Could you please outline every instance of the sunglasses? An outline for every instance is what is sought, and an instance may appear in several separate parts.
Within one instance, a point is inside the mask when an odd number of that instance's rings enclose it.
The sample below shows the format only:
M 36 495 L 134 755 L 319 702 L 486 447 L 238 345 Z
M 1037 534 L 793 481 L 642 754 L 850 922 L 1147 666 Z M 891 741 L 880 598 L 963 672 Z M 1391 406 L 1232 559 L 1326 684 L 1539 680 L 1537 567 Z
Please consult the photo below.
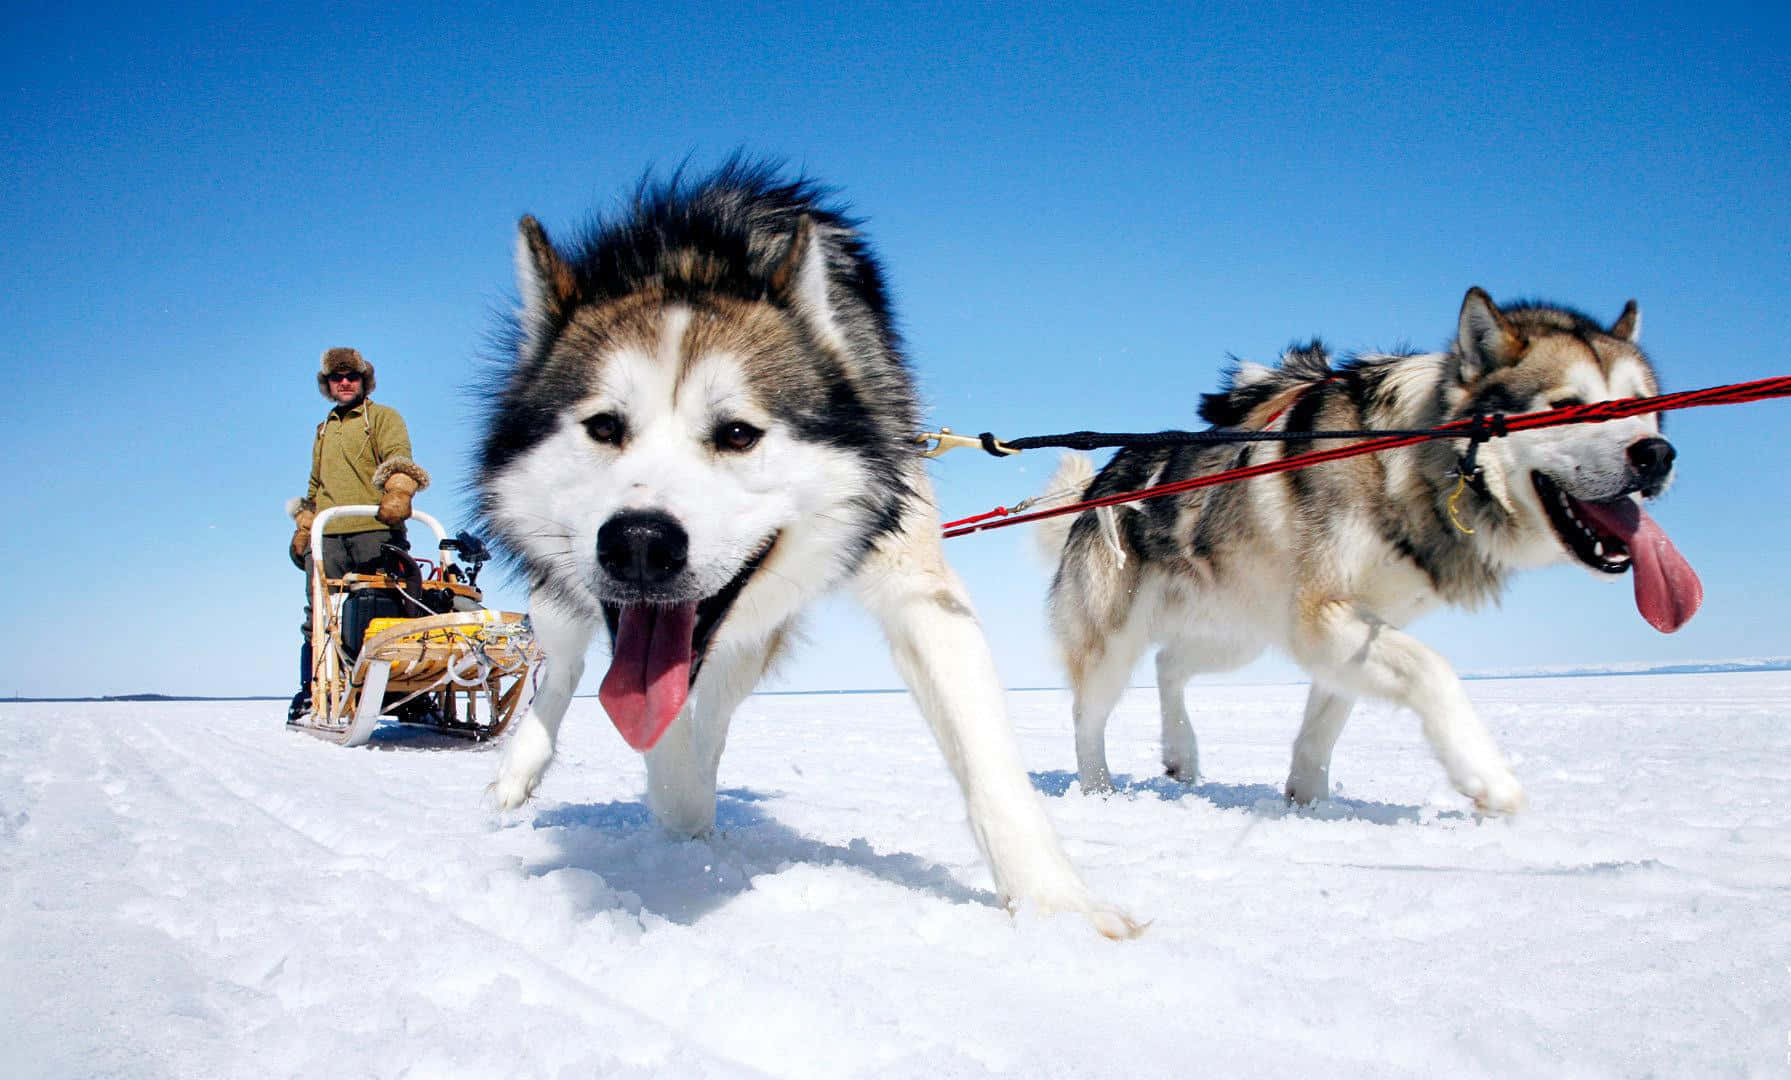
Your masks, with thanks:
M 362 374 L 355 372 L 335 372 L 328 375 L 328 380 L 332 382 L 342 381 L 353 382 L 360 382 L 362 379 Z

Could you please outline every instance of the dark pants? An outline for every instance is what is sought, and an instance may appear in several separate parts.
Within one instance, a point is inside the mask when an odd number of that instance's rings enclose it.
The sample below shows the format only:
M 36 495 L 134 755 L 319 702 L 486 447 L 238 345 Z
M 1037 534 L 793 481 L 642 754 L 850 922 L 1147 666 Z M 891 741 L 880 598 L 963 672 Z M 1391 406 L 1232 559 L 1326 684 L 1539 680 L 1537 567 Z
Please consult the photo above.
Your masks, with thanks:
M 409 547 L 405 529 L 401 527 L 394 529 L 384 529 L 325 536 L 322 545 L 325 577 L 338 578 L 348 573 L 377 573 L 396 569 L 391 558 L 382 550 L 382 544 L 393 544 L 408 551 Z M 311 627 L 310 555 L 306 554 L 306 599 L 301 633 L 304 645 L 309 647 Z M 306 673 L 300 679 L 308 689 L 308 659 L 303 666 Z

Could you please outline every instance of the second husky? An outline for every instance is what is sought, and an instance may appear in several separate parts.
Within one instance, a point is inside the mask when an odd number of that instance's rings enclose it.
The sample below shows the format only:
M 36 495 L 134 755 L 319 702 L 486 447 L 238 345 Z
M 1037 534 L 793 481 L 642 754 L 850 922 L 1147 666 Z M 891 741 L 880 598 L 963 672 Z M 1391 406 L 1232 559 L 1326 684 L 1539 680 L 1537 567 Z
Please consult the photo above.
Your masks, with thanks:
M 1446 440 L 1052 520 L 1040 536 L 1058 567 L 1051 588 L 1051 623 L 1073 687 L 1078 771 L 1085 792 L 1110 788 L 1103 731 L 1136 661 L 1154 643 L 1162 716 L 1162 758 L 1169 775 L 1191 782 L 1198 773 L 1197 744 L 1182 697 L 1192 674 L 1235 669 L 1274 645 L 1298 662 L 1313 678 L 1285 790 L 1302 804 L 1328 796 L 1331 753 L 1357 696 L 1411 707 L 1455 788 L 1487 812 L 1515 812 L 1525 796 L 1447 661 L 1401 628 L 1441 603 L 1473 609 L 1496 597 L 1511 572 L 1570 559 L 1605 577 L 1630 572 L 1640 613 L 1664 633 L 1684 625 L 1702 601 L 1698 578 L 1639 504 L 1668 487 L 1675 455 L 1653 416 L 1516 434 L 1481 446 L 1479 480 L 1464 485 L 1454 473 L 1464 441 Z M 1466 294 L 1452 346 L 1441 353 L 1361 357 L 1335 367 L 1319 342 L 1290 350 L 1275 369 L 1243 364 L 1223 392 L 1204 396 L 1200 416 L 1216 426 L 1293 432 L 1432 427 L 1478 414 L 1512 413 L 1658 393 L 1655 372 L 1637 343 L 1641 319 L 1633 300 L 1608 328 L 1571 309 L 1541 304 L 1498 306 L 1478 287 Z M 1333 440 L 1121 450 L 1097 476 L 1085 456 L 1068 455 L 1049 488 L 1096 498 L 1339 444 Z

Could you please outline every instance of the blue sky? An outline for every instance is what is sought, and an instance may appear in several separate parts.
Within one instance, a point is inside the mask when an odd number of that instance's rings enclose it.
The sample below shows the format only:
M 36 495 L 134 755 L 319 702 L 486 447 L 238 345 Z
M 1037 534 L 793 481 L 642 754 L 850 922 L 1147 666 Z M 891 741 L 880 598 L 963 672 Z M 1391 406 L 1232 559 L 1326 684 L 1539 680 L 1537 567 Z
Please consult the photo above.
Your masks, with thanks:
M 1051 11 L 943 6 L 491 5 L 442 14 L 220 4 L 81 8 L 37 17 L 11 8 L 0 26 L 0 346 L 12 511 L 0 540 L 7 601 L 0 694 L 288 693 L 303 579 L 285 560 L 284 499 L 303 491 L 310 431 L 325 409 L 312 378 L 322 348 L 353 344 L 378 366 L 380 393 L 410 420 L 418 458 L 439 480 L 418 504 L 459 522 L 475 432 L 469 389 L 496 313 L 512 303 L 510 250 L 516 218 L 528 211 L 561 233 L 617 202 L 647 167 L 710 166 L 740 147 L 840 186 L 880 250 L 933 422 L 1015 436 L 1073 429 L 1192 426 L 1197 395 L 1215 387 L 1227 353 L 1267 361 L 1292 339 L 1318 334 L 1342 351 L 1443 344 L 1466 288 L 1567 302 L 1608 320 L 1633 296 L 1644 310 L 1643 340 L 1673 390 L 1791 371 L 1791 87 L 1786 13 L 1755 5 L 1460 7 L 1069 6 Z M 1429 617 L 1416 630 L 1463 668 L 1788 655 L 1786 402 L 1675 414 L 1680 479 L 1654 513 L 1706 581 L 1706 607 L 1679 635 L 1661 637 L 1636 615 L 1628 590 L 1567 567 L 1519 578 L 1497 612 Z M 1040 620 L 1046 574 L 1025 527 L 949 542 L 1014 685 L 1060 684 Z M 846 604 L 825 607 L 778 685 L 806 689 L 896 685 L 874 627 Z M 960 517 L 1037 491 L 1055 464 L 1049 453 L 1000 462 L 959 452 L 934 466 L 943 510 Z

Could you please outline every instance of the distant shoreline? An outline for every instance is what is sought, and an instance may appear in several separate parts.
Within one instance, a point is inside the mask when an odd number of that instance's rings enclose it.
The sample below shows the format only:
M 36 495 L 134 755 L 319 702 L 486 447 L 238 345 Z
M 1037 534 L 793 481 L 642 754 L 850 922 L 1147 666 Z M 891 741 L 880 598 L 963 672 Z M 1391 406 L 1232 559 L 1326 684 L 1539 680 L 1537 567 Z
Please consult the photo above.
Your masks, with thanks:
M 1729 674 L 1791 670 L 1791 657 L 1770 659 L 1677 663 L 1625 669 L 1580 668 L 1557 670 L 1538 669 L 1468 673 L 1461 676 L 1464 680 L 1483 681 L 1531 679 L 1648 676 L 1658 675 Z M 287 701 L 283 695 L 203 696 L 138 693 L 140 694 L 72 697 L 44 697 L 22 696 L 0 698 L 0 704 L 49 703 L 135 703 Z M 908 692 L 903 687 L 886 688 L 823 690 L 777 690 L 756 692 L 754 697 L 900 694 Z M 1045 686 L 1007 687 L 1008 692 L 1066 691 L 1067 687 Z M 1289 681 L 1231 685 L 1304 685 L 1304 680 Z M 1132 689 L 1152 689 L 1154 685 L 1146 684 Z M 578 696 L 594 699 L 595 693 Z

